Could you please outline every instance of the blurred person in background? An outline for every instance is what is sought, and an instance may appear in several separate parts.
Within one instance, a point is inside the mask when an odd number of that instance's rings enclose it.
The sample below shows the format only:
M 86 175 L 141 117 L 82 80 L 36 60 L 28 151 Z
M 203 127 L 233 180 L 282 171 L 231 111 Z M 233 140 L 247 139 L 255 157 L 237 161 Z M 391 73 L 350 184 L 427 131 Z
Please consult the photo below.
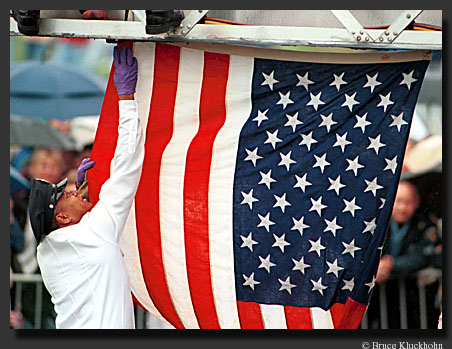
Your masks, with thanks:
M 24 246 L 23 250 L 15 255 L 17 261 L 16 270 L 13 272 L 28 274 L 40 274 L 36 257 L 36 241 L 30 223 L 28 212 L 29 191 L 25 191 L 21 197 L 15 198 L 13 212 L 18 224 L 24 235 Z M 58 183 L 63 174 L 64 166 L 64 162 L 61 149 L 35 148 L 30 159 L 29 165 L 23 169 L 24 176 L 29 179 L 38 178 L 44 179 L 52 183 Z M 36 287 L 34 283 L 24 283 L 22 287 L 22 312 L 24 319 L 24 328 L 34 327 L 36 294 Z M 54 328 L 55 313 L 50 298 L 50 294 L 43 288 L 43 298 L 41 323 L 43 328 Z M 14 305 L 14 300 L 11 305 Z
M 386 293 L 388 328 L 392 329 L 401 328 L 399 294 L 399 280 L 405 282 L 406 301 L 408 328 L 420 328 L 419 297 L 419 290 L 416 277 L 414 273 L 428 266 L 430 261 L 429 252 L 433 247 L 425 232 L 438 229 L 429 216 L 428 209 L 422 206 L 418 190 L 414 184 L 407 180 L 402 179 L 399 184 L 395 200 L 391 219 L 385 242 L 382 251 L 382 255 L 376 277 L 377 284 L 368 309 L 369 328 L 381 328 L 379 296 L 381 285 L 385 285 Z M 427 302 L 427 307 L 432 308 L 434 301 L 430 296 Z M 433 317 L 429 322 L 429 329 L 432 325 Z M 439 312 L 434 320 L 437 324 Z

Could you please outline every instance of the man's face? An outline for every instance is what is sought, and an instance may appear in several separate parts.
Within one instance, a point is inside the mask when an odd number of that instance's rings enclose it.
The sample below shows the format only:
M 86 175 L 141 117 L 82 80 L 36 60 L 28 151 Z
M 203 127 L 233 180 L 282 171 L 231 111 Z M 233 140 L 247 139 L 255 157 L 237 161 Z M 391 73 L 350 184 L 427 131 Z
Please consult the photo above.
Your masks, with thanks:
M 85 214 L 92 209 L 93 205 L 86 199 L 80 196 L 78 196 L 78 192 L 75 190 L 71 191 L 65 191 L 57 203 L 55 210 L 57 212 L 61 212 L 71 217 L 72 221 L 71 223 L 74 224 L 78 223 Z
M 393 220 L 399 223 L 404 223 L 409 220 L 410 220 L 413 215 L 418 207 L 420 202 L 420 200 L 415 187 L 410 183 L 402 180 L 399 184 L 394 204 L 392 215 Z
M 43 179 L 51 183 L 56 183 L 59 181 L 62 174 L 62 165 L 55 159 L 51 157 L 41 158 L 30 164 L 30 175 L 34 178 L 38 178 Z

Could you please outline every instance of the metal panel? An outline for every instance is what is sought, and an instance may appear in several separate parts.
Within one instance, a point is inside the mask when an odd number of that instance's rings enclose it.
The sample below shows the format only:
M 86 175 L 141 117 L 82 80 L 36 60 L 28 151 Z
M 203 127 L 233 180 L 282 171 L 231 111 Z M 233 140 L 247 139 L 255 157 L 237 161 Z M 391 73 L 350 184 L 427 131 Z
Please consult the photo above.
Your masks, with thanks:
M 202 42 L 265 46 L 279 45 L 288 46 L 317 46 L 386 49 L 419 49 L 442 50 L 442 33 L 434 31 L 404 31 L 392 42 L 375 43 L 363 41 L 357 42 L 350 34 L 347 29 L 302 27 L 258 26 L 249 26 L 198 24 L 185 36 L 164 34 L 150 35 L 145 34 L 145 26 L 140 22 L 83 20 L 53 19 L 41 19 L 40 30 L 40 36 L 61 37 L 75 37 L 101 39 L 109 39 L 149 41 L 184 42 Z M 18 35 L 17 23 L 10 17 L 10 35 Z M 384 31 L 380 30 L 368 30 L 370 37 L 378 37 Z

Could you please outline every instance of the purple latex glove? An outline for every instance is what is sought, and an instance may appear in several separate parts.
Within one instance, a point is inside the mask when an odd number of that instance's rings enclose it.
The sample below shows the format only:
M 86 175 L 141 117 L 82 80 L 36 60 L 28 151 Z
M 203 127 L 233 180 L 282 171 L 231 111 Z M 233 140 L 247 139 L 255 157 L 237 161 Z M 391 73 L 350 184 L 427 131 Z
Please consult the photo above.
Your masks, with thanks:
M 118 95 L 134 94 L 135 90 L 137 81 L 138 68 L 138 64 L 136 58 L 132 54 L 131 50 L 127 49 L 122 45 L 120 52 L 118 52 L 118 47 L 116 46 L 113 53 L 114 55 L 114 63 L 115 67 L 114 78 L 114 83 L 117 90 Z
M 85 174 L 87 170 L 93 167 L 95 163 L 94 161 L 90 161 L 90 158 L 86 158 L 82 160 L 81 164 L 78 169 L 77 174 L 77 187 L 78 187 L 82 184 L 85 179 Z

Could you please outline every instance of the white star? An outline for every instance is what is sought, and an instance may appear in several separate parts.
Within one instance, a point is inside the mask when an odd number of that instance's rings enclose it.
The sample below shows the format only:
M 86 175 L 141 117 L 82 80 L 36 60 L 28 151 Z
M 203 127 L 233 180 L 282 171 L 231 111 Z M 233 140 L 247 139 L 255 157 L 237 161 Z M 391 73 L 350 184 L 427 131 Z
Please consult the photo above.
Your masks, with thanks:
M 325 126 L 327 130 L 327 132 L 330 132 L 330 127 L 335 124 L 337 124 L 337 122 L 336 122 L 332 119 L 333 113 L 331 113 L 327 116 L 325 116 L 321 114 L 320 117 L 322 118 L 322 122 L 320 123 L 318 127 Z
M 356 92 L 351 96 L 347 96 L 349 95 L 345 94 L 345 102 L 340 106 L 346 106 L 348 107 L 350 112 L 351 112 L 354 105 L 356 104 L 360 104 L 359 102 L 355 100 L 355 97 L 357 93 Z
M 358 163 L 359 156 L 356 156 L 354 160 L 352 160 L 346 159 L 349 164 L 349 165 L 346 170 L 346 171 L 353 170 L 353 171 L 356 177 L 357 175 L 357 170 L 360 168 L 364 168 L 364 166 Z
M 276 143 L 281 142 L 283 141 L 277 137 L 278 131 L 279 131 L 278 128 L 275 132 L 271 133 L 268 131 L 266 131 L 268 139 L 263 143 L 265 144 L 270 142 L 272 146 L 274 150 L 275 149 Z
M 392 119 L 393 117 L 393 121 L 389 126 L 389 127 L 396 126 L 398 130 L 398 132 L 400 132 L 401 126 L 409 124 L 404 120 L 403 119 L 403 111 L 401 114 L 397 116 L 395 115 L 391 115 Z
M 243 284 L 243 286 L 249 286 L 254 292 L 254 286 L 261 283 L 259 281 L 255 281 L 254 278 L 254 272 L 248 277 L 244 274 L 241 275 L 244 277 L 245 281 Z
M 381 202 L 382 202 L 379 208 L 380 209 L 384 207 L 386 200 L 387 199 L 381 198 L 380 197 Z
M 335 190 L 337 195 L 339 195 L 339 192 L 341 188 L 345 187 L 347 186 L 341 183 L 340 182 L 340 175 L 338 175 L 338 177 L 334 180 L 328 177 L 329 180 L 331 184 L 329 188 L 326 190 Z
M 298 177 L 300 176 L 295 175 L 297 182 L 294 186 L 294 188 L 299 187 L 304 193 L 305 191 L 306 186 L 312 185 L 313 184 L 306 180 L 307 173 L 305 173 L 303 177 Z
M 354 278 L 350 279 L 352 280 L 347 280 L 343 279 L 345 285 L 342 288 L 342 290 L 346 290 L 353 291 L 354 285 Z
M 365 149 L 374 149 L 377 155 L 378 155 L 379 149 L 380 148 L 385 146 L 386 144 L 380 142 L 380 140 L 381 134 L 374 138 L 368 137 L 368 138 L 370 142 L 369 146 Z
M 304 86 L 307 91 L 309 87 L 309 84 L 313 84 L 315 82 L 310 81 L 308 78 L 308 72 L 306 72 L 306 73 L 303 77 L 297 74 L 296 74 L 299 81 L 296 86 Z
M 319 157 L 316 155 L 314 155 L 315 160 L 316 158 L 316 163 L 312 166 L 315 167 L 320 167 L 321 171 L 322 174 L 324 171 L 325 166 L 332 165 L 327 161 L 326 160 L 326 153 Z
M 319 92 L 316 96 L 311 93 L 310 94 L 311 99 L 307 104 L 306 106 L 308 106 L 312 105 L 317 112 L 317 110 L 319 105 L 324 104 L 325 104 L 324 102 L 320 100 L 321 94 L 323 92 Z
M 298 261 L 297 261 L 294 259 L 292 259 L 295 265 L 293 269 L 291 270 L 299 270 L 304 276 L 305 272 L 304 270 L 309 267 L 311 267 L 311 265 L 307 264 L 304 263 L 304 257 L 300 257 L 302 258 Z
M 325 262 L 327 263 L 329 268 L 327 272 L 325 273 L 334 273 L 336 277 L 338 277 L 338 273 L 339 271 L 344 269 L 344 268 L 337 265 L 337 259 L 334 259 L 336 260 L 332 263 L 331 263 L 327 261 Z
M 285 234 L 284 234 L 280 237 L 276 236 L 278 235 L 273 234 L 275 241 L 275 243 L 271 246 L 274 247 L 279 247 L 281 250 L 283 254 L 285 246 L 289 246 L 291 244 L 285 241 Z
M 338 135 L 340 134 L 336 134 L 336 141 L 333 147 L 340 146 L 343 153 L 345 149 L 346 144 L 347 145 L 352 144 L 352 142 L 348 141 L 346 138 L 348 132 L 345 132 L 344 135 L 340 136 Z
M 287 171 L 289 171 L 291 163 L 292 164 L 297 162 L 293 160 L 289 157 L 291 156 L 291 151 L 290 151 L 285 155 L 280 152 L 281 161 L 278 164 L 278 166 L 286 166 Z
M 271 175 L 272 170 L 269 170 L 265 175 L 263 172 L 259 172 L 261 176 L 261 181 L 257 184 L 265 184 L 270 191 L 271 182 L 278 182 L 272 178 Z
M 290 99 L 290 91 L 288 91 L 287 94 L 283 95 L 281 92 L 277 92 L 279 93 L 280 99 L 276 104 L 282 104 L 283 106 L 283 111 L 286 108 L 287 104 L 295 103 L 291 100 Z
M 302 124 L 304 123 L 298 120 L 298 112 L 297 112 L 292 116 L 291 116 L 288 114 L 286 114 L 286 116 L 288 120 L 285 124 L 284 126 L 288 126 L 292 127 L 293 132 L 295 132 L 297 124 L 298 125 Z
M 267 118 L 266 114 L 268 111 L 268 109 L 263 112 L 262 113 L 259 109 L 258 111 L 258 115 L 252 120 L 257 122 L 258 127 L 259 127 L 262 121 L 268 120 L 268 116 Z
M 368 293 L 370 293 L 372 289 L 373 289 L 375 285 L 376 278 L 374 275 L 373 278 L 371 282 L 367 283 L 364 283 L 366 284 L 364 285 L 369 287 L 369 289 Z
M 418 80 L 412 77 L 414 70 L 408 74 L 402 73 L 403 77 L 403 79 L 400 85 L 405 84 L 406 84 L 409 90 L 410 90 L 411 83 L 412 83 Z
M 276 195 L 274 195 L 276 202 L 273 207 L 280 207 L 282 212 L 284 213 L 286 205 L 287 206 L 291 206 L 290 201 L 289 203 L 286 199 L 286 193 L 285 193 L 280 197 L 279 197 Z
M 388 165 L 384 168 L 384 172 L 386 170 L 391 170 L 394 175 L 397 167 L 397 154 L 392 160 L 384 158 L 387 164 Z
M 262 157 L 257 154 L 258 148 L 257 146 L 253 151 L 246 149 L 245 150 L 247 153 L 248 155 L 245 159 L 244 157 L 244 161 L 251 161 L 255 167 L 258 159 L 262 159 Z
M 356 115 L 357 122 L 354 127 L 355 128 L 359 127 L 361 128 L 363 133 L 365 132 L 365 127 L 371 124 L 371 122 L 368 122 L 366 119 L 367 115 L 367 111 L 362 117 L 358 115 Z
M 364 221 L 366 227 L 362 232 L 362 233 L 369 232 L 372 234 L 370 235 L 374 235 L 374 232 L 377 226 L 375 222 L 376 222 L 376 218 L 373 218 L 370 222 Z
M 365 181 L 367 185 L 366 190 L 365 188 L 364 192 L 371 191 L 373 194 L 375 198 L 376 195 L 376 190 L 381 189 L 384 187 L 377 184 L 377 177 L 376 177 L 371 181 L 369 181 L 365 180 Z
M 363 86 L 363 88 L 368 87 L 370 87 L 371 93 L 373 93 L 374 87 L 379 85 L 382 83 L 378 81 L 377 82 L 378 73 L 377 73 L 372 77 L 370 77 L 370 76 L 366 74 L 367 79 L 368 79 L 367 83 Z
M 268 233 L 269 231 L 270 226 L 276 224 L 270 220 L 270 212 L 264 217 L 259 214 L 258 215 L 261 221 L 258 225 L 257 227 L 265 227 Z
M 268 85 L 271 91 L 272 90 L 273 92 L 273 84 L 280 82 L 274 78 L 274 71 L 272 71 L 269 75 L 262 73 L 264 77 L 264 82 L 262 82 L 261 86 Z
M 322 284 L 322 278 L 320 277 L 318 281 L 310 280 L 313 285 L 313 287 L 312 291 L 319 291 L 323 296 L 323 290 L 324 290 L 328 287 L 323 285 Z
M 309 211 L 313 211 L 314 209 L 318 213 L 320 217 L 321 215 L 321 210 L 329 206 L 323 205 L 321 202 L 322 200 L 322 196 L 320 196 L 318 200 L 313 200 L 315 199 L 311 198 L 312 206 Z
M 242 196 L 243 196 L 243 200 L 242 200 L 241 204 L 248 204 L 251 210 L 253 202 L 259 201 L 259 200 L 253 197 L 253 190 L 252 188 L 248 194 L 244 193 L 246 192 L 241 192 Z
M 347 212 L 347 211 L 351 213 L 354 218 L 355 209 L 356 210 L 362 209 L 362 208 L 355 204 L 355 202 L 356 198 L 354 198 L 350 201 L 345 200 L 347 199 L 343 199 L 344 203 L 345 203 L 345 207 L 343 211 L 341 212 Z
M 335 75 L 337 74 L 333 74 L 334 76 L 334 81 L 328 86 L 336 86 L 338 92 L 340 89 L 340 85 L 343 84 L 347 84 L 347 82 L 346 82 L 342 79 L 345 73 L 344 71 L 340 76 Z
M 252 232 L 250 232 L 248 236 L 249 237 L 240 236 L 243 242 L 240 248 L 247 247 L 251 250 L 249 251 L 253 251 L 253 246 L 254 244 L 258 244 L 258 242 L 254 241 L 252 238 Z
M 269 274 L 270 272 L 270 268 L 276 266 L 276 264 L 272 263 L 270 260 L 270 255 L 269 253 L 265 259 L 260 256 L 259 257 L 261 263 L 258 268 L 265 268 Z
M 344 228 L 343 227 L 338 225 L 336 222 L 337 217 L 336 217 L 331 221 L 327 221 L 329 220 L 325 219 L 325 223 L 327 224 L 327 227 L 325 228 L 323 232 L 331 231 L 331 232 L 335 238 L 336 236 L 336 230 Z
M 290 277 L 288 276 L 285 281 L 278 279 L 278 280 L 281 284 L 281 286 L 279 290 L 280 291 L 286 290 L 290 295 L 291 293 L 291 289 L 294 287 L 296 287 L 296 285 L 290 283 Z
M 344 251 L 341 253 L 344 254 L 349 253 L 354 259 L 354 252 L 361 249 L 360 247 L 355 246 L 355 239 L 353 239 L 350 243 L 350 244 L 343 242 L 342 243 L 344 247 Z
M 319 237 L 320 238 L 316 241 L 309 240 L 310 244 L 311 242 L 311 247 L 309 251 L 307 252 L 313 252 L 313 251 L 317 253 L 320 258 L 321 249 L 322 250 L 326 248 L 326 247 L 322 245 L 321 244 L 321 238 Z
M 299 145 L 306 145 L 308 149 L 309 152 L 312 143 L 317 143 L 318 141 L 313 138 L 312 135 L 313 131 L 311 131 L 308 135 L 302 134 L 299 135 L 303 138 Z
M 381 94 L 379 95 L 381 99 L 381 100 L 377 106 L 377 107 L 382 106 L 383 106 L 384 110 L 384 112 L 386 112 L 386 108 L 390 105 L 395 103 L 394 102 L 390 100 L 390 96 L 391 92 L 390 92 L 385 96 L 381 95 Z
M 294 225 L 291 229 L 292 230 L 298 230 L 301 236 L 303 236 L 303 232 L 305 228 L 309 228 L 311 226 L 304 224 L 304 216 L 303 216 L 298 220 L 296 220 L 295 217 L 292 217 L 292 218 Z

